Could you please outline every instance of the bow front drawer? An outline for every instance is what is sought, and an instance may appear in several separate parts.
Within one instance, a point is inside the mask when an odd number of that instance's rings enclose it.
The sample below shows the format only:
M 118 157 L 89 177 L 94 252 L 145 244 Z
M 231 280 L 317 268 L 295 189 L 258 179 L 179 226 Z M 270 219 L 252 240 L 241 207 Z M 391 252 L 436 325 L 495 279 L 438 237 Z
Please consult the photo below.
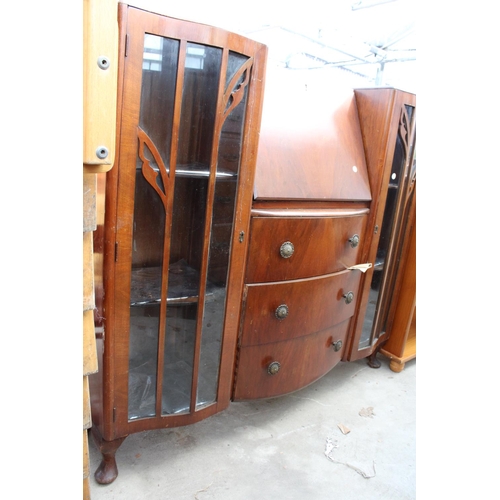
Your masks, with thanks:
M 290 280 L 335 273 L 358 263 L 358 256 L 364 236 L 367 218 L 367 209 L 362 209 L 347 217 L 343 210 L 322 212 L 329 216 L 309 216 L 307 211 L 301 212 L 303 216 L 269 216 L 263 211 L 256 211 L 251 221 L 250 241 L 245 283 L 254 283 Z M 281 214 L 287 211 L 276 211 L 271 213 Z M 315 214 L 323 213 L 315 210 Z M 261 213 L 265 216 L 257 216 Z
M 358 269 L 319 277 L 285 282 L 247 285 L 245 289 L 244 314 L 242 333 L 240 341 L 241 346 L 264 344 L 299 337 L 322 330 L 342 322 L 354 315 L 361 273 Z
M 234 396 L 234 400 L 242 400 L 272 397 L 292 392 L 304 387 L 318 379 L 339 363 L 345 349 L 349 319 L 342 323 L 333 327 L 304 337 L 262 345 L 244 347 L 240 348 Z

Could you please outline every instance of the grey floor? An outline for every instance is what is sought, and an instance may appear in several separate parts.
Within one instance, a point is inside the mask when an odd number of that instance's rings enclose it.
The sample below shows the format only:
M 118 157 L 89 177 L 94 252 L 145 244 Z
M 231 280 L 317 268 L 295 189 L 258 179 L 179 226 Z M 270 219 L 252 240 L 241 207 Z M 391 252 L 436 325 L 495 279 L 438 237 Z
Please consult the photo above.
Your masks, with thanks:
M 91 500 L 107 499 L 238 500 L 320 500 L 324 499 L 347 500 L 408 500 L 416 498 L 416 360 L 409 361 L 401 373 L 391 372 L 387 358 L 379 355 L 382 365 L 379 369 L 368 368 L 365 360 L 338 365 L 320 380 L 298 392 L 275 399 L 231 404 L 227 410 L 194 425 L 173 429 L 152 431 L 128 436 L 116 453 L 119 477 L 111 485 L 103 486 L 91 478 Z M 93 474 L 100 461 L 99 451 L 90 438 L 90 466 Z

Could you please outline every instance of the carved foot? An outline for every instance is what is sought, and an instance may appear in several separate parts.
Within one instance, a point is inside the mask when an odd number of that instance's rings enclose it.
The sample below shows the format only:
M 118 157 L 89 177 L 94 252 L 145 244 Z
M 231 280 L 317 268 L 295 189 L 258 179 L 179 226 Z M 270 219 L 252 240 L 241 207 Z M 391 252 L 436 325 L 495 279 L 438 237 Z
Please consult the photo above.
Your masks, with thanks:
M 115 456 L 117 450 L 126 437 L 119 438 L 112 441 L 105 441 L 100 435 L 97 430 L 93 427 L 92 432 L 94 440 L 100 451 L 103 457 L 101 462 L 95 473 L 95 479 L 100 484 L 110 484 L 116 479 L 118 472 Z
M 372 368 L 380 368 L 381 364 L 381 363 L 377 358 L 377 351 L 374 351 L 367 359 L 367 364 Z

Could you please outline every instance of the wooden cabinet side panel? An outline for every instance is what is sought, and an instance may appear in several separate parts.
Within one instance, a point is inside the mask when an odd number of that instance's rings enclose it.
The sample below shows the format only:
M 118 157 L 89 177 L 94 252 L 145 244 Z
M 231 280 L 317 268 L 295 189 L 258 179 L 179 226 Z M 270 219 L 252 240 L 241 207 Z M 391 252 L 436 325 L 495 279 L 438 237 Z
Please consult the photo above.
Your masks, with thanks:
M 411 230 L 409 248 L 404 268 L 400 270 L 404 273 L 403 274 L 400 293 L 398 299 L 395 313 L 391 328 L 389 332 L 389 339 L 384 346 L 385 350 L 399 357 L 403 355 L 410 330 L 416 305 L 416 228 L 414 224 Z

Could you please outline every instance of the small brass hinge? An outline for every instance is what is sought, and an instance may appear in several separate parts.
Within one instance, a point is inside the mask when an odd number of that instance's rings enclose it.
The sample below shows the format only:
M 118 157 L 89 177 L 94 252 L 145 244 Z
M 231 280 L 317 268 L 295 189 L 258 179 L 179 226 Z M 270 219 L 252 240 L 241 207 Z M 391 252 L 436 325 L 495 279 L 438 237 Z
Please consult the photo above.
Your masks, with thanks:
M 239 236 L 239 241 L 241 244 L 244 240 L 244 238 L 245 234 L 244 231 L 240 231 Z

